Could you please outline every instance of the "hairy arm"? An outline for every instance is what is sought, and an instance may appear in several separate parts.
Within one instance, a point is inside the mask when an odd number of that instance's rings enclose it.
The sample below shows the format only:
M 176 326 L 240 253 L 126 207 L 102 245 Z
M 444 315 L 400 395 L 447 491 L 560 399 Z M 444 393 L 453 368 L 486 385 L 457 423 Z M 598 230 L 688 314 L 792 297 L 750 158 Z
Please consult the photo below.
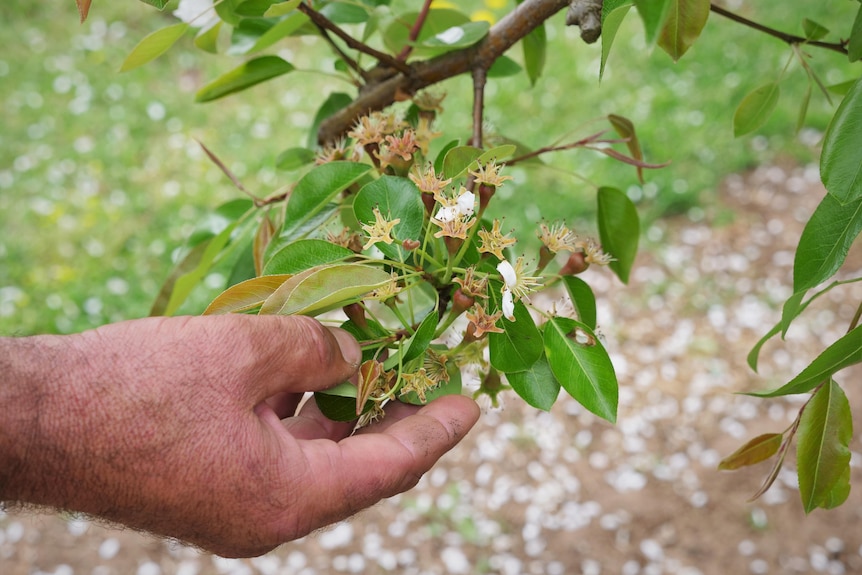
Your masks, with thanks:
M 478 416 L 475 404 L 465 397 L 445 397 L 423 408 L 394 404 L 381 425 L 351 436 L 352 425 L 332 422 L 321 415 L 313 400 L 299 407 L 304 392 L 327 388 L 352 376 L 359 362 L 359 346 L 345 331 L 324 327 L 310 318 L 237 316 L 186 318 L 153 318 L 123 322 L 75 335 L 0 340 L 0 364 L 4 378 L 0 392 L 0 501 L 37 504 L 92 514 L 136 528 L 184 540 L 225 556 L 255 556 L 408 488 L 468 431 Z

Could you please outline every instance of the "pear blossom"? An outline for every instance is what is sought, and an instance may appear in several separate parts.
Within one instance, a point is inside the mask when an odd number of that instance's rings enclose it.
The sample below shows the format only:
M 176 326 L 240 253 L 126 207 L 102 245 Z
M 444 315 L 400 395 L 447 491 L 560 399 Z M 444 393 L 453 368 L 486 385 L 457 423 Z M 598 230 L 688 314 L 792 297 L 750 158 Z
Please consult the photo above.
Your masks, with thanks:
M 216 24 L 219 20 L 219 16 L 215 13 L 213 0 L 180 0 L 176 10 L 174 10 L 173 15 L 182 21 L 191 25 L 194 27 L 206 29 Z
M 372 210 L 376 221 L 372 224 L 361 224 L 362 229 L 368 234 L 369 239 L 362 249 L 367 249 L 378 242 L 383 242 L 390 245 L 394 240 L 391 236 L 391 232 L 394 226 L 400 222 L 400 217 L 390 221 L 383 217 L 379 209 L 376 207 Z

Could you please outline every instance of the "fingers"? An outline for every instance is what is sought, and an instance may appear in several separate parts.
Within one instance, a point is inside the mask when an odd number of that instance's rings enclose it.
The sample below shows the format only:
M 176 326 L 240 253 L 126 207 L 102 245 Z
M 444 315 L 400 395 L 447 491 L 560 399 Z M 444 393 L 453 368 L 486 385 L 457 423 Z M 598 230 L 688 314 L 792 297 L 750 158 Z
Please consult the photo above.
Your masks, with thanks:
M 299 536 L 319 527 L 344 518 L 385 498 L 410 489 L 437 460 L 460 441 L 478 419 L 479 410 L 475 402 L 466 397 L 453 395 L 439 398 L 416 412 L 390 424 L 380 433 L 365 433 L 349 437 L 337 443 L 312 441 L 301 444 L 310 467 L 309 476 L 316 479 L 303 503 L 306 507 L 300 515 L 309 522 L 299 527 Z M 406 408 L 401 413 L 409 413 L 410 409 Z
M 349 333 L 338 328 L 324 326 L 312 318 L 301 316 L 257 316 L 252 337 L 254 351 L 262 355 L 254 365 L 258 387 L 256 400 L 261 401 L 282 392 L 297 393 L 325 389 L 347 380 L 356 372 L 361 359 L 361 351 L 357 342 Z

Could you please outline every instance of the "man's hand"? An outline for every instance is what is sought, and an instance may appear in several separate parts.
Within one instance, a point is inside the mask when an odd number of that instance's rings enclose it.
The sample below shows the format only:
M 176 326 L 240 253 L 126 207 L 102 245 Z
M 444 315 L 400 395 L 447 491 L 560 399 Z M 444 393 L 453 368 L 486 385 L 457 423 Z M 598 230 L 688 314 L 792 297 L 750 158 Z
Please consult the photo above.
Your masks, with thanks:
M 0 465 L 12 470 L 9 477 L 0 476 L 0 500 L 29 502 L 93 514 L 136 528 L 180 539 L 224 556 L 258 556 L 285 542 L 355 513 L 387 497 L 408 489 L 473 426 L 479 416 L 476 404 L 462 396 L 445 396 L 421 408 L 392 402 L 383 421 L 351 436 L 352 425 L 330 421 L 320 413 L 313 400 L 300 405 L 304 392 L 325 389 L 349 378 L 357 369 L 361 353 L 355 340 L 341 329 L 324 327 L 310 317 L 230 316 L 143 319 L 114 324 L 77 335 L 0 340 L 0 366 L 9 367 L 2 376 L 6 391 L 0 394 Z

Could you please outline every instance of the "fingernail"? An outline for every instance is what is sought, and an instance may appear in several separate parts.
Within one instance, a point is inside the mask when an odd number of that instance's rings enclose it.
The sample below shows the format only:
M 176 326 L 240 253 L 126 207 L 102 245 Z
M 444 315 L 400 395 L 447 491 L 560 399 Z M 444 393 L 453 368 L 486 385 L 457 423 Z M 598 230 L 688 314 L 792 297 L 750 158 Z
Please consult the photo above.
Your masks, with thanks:
M 338 342 L 341 353 L 345 361 L 354 367 L 358 367 L 361 362 L 362 353 L 359 344 L 353 336 L 343 329 L 332 327 L 328 327 Z

